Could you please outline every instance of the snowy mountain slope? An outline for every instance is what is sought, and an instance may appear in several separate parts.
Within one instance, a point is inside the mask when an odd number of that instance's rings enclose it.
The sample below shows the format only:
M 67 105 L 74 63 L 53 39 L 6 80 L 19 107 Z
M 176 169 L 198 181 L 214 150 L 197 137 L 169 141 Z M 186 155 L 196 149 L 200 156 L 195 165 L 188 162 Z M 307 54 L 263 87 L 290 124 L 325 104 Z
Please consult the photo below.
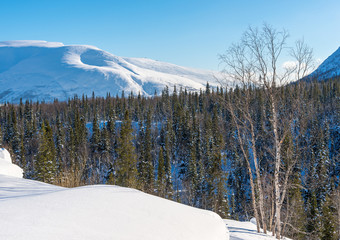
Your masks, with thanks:
M 52 101 L 55 97 L 63 101 L 75 94 L 79 95 L 86 94 L 91 97 L 93 90 L 97 96 L 105 96 L 109 92 L 113 95 L 120 94 L 123 90 L 128 93 L 132 90 L 135 94 L 139 92 L 145 95 L 153 95 L 156 90 L 159 94 L 167 86 L 172 89 L 174 85 L 185 87 L 190 90 L 204 89 L 207 81 L 213 86 L 217 86 L 216 76 L 218 73 L 211 71 L 198 70 L 142 58 L 125 58 L 116 56 L 92 46 L 82 45 L 72 45 L 66 46 L 61 43 L 57 43 L 41 41 L 8 41 L 0 43 L 0 83 L 2 87 L 0 91 L 0 102 L 9 101 L 18 102 L 20 98 L 27 99 Z
M 87 186 L 69 189 L 55 186 L 36 181 L 24 179 L 6 175 L 10 173 L 3 170 L 0 175 L 0 239 L 13 240 L 52 240 L 56 239 L 89 240 L 110 240 L 114 239 L 125 240 L 145 239 L 150 240 L 225 240 L 229 239 L 228 231 L 222 219 L 215 213 L 191 207 L 144 193 L 133 189 L 106 185 Z M 4 159 L 8 163 L 8 158 Z M 3 157 L 0 161 L 4 161 Z
M 310 74 L 307 78 L 315 78 L 315 77 L 320 80 L 325 80 L 336 76 L 340 76 L 340 46 L 338 49 L 323 62 L 322 63 L 314 72 Z

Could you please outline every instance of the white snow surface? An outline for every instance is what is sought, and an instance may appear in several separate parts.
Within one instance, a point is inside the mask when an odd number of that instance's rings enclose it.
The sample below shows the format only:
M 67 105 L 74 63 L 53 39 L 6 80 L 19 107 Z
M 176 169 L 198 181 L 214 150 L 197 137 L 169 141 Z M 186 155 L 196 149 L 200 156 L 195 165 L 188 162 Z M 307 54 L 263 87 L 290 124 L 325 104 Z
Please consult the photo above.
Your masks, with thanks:
M 213 212 L 202 210 L 157 197 L 132 189 L 115 186 L 103 185 L 88 186 L 68 189 L 31 180 L 0 175 L 0 239 L 13 240 L 58 240 L 62 239 L 73 240 L 110 240 L 114 239 L 121 240 L 208 240 L 229 240 L 228 231 L 222 219 Z
M 230 240 L 272 240 L 277 239 L 273 236 L 272 236 L 271 232 L 266 233 L 268 234 L 261 233 L 257 233 L 256 225 L 256 221 L 255 219 L 247 222 L 242 222 L 233 220 L 225 219 L 224 220 L 224 221 L 227 226 L 229 230 L 230 236 Z M 288 238 L 283 237 L 282 239 L 287 240 L 291 240 Z
M 0 148 L 0 174 L 22 178 L 23 174 L 23 170 L 18 166 L 12 163 L 11 157 L 9 152 L 5 149 L 4 148 Z
M 309 77 L 315 77 L 319 79 L 319 80 L 323 80 L 338 76 L 340 76 L 340 46 L 338 49 L 323 62 L 320 65 L 314 72 L 309 75 Z
M 171 92 L 174 86 L 186 88 L 191 91 L 197 91 L 205 88 L 207 81 L 212 86 L 220 85 L 216 79 L 221 77 L 218 72 L 188 68 L 144 58 L 128 58 L 116 56 L 93 46 L 83 45 L 65 45 L 61 43 L 54 42 L 21 40 L 0 42 L 0 83 L 2 87 L 0 91 L 0 102 L 18 102 L 20 98 L 25 99 L 52 101 L 56 98 L 66 100 L 76 94 L 80 97 L 83 93 L 91 97 L 93 90 L 97 96 L 105 96 L 109 92 L 114 96 L 124 91 L 128 94 L 132 91 L 134 94 L 153 95 L 156 90 L 159 95 L 166 85 Z

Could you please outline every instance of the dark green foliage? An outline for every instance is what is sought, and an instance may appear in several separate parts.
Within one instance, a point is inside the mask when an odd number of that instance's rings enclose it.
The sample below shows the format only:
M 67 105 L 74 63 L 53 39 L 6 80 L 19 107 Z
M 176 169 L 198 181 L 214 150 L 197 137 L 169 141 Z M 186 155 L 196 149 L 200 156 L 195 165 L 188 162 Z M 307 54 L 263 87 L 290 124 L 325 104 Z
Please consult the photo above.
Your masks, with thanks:
M 139 177 L 139 184 L 141 189 L 146 192 L 151 193 L 154 191 L 154 166 L 152 152 L 152 148 L 151 123 L 152 123 L 151 119 L 151 115 L 150 111 L 148 111 L 146 121 L 144 128 L 141 132 L 142 137 L 141 138 L 141 153 L 138 165 Z
M 41 127 L 40 139 L 41 143 L 39 147 L 39 149 L 36 162 L 36 179 L 42 181 L 49 183 L 51 183 L 55 182 L 56 174 L 56 153 L 55 146 L 53 138 L 53 133 L 48 121 L 46 120 L 45 120 Z
M 164 148 L 160 147 L 158 159 L 157 177 L 157 190 L 158 196 L 165 197 L 166 181 L 166 174 L 164 160 L 164 156 L 163 149 Z
M 116 184 L 126 187 L 137 187 L 137 159 L 133 142 L 133 130 L 131 124 L 131 120 L 129 116 L 129 113 L 126 109 L 124 116 L 124 120 L 121 126 L 120 135 L 118 139 L 117 150 L 116 175 L 117 173 L 116 180 Z
M 325 240 L 334 240 L 338 239 L 337 236 L 336 229 L 337 223 L 335 218 L 336 212 L 336 210 L 331 201 L 331 199 L 329 195 L 327 195 L 325 201 L 324 205 L 322 207 L 321 227 L 320 239 Z

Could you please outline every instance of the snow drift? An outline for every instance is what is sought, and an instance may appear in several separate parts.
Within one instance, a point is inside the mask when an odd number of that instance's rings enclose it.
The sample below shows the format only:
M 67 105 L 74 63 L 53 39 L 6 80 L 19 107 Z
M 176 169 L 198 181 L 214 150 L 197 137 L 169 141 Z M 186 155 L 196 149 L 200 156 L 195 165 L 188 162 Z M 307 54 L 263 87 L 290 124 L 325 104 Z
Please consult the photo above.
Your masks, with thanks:
M 1 164 L 0 185 L 0 239 L 13 240 L 52 240 L 56 239 L 89 240 L 105 239 L 134 240 L 138 239 L 147 240 L 229 240 L 228 231 L 222 219 L 213 212 L 202 210 L 157 197 L 132 189 L 114 186 L 104 185 L 87 186 L 69 189 L 47 184 L 40 182 L 7 175 L 13 175 L 11 167 L 2 168 Z M 0 153 L 1 161 L 8 163 L 9 159 L 6 150 L 2 149 Z
M 23 175 L 23 170 L 18 166 L 14 164 L 12 164 L 12 162 L 10 154 L 6 149 L 2 148 L 0 148 L 0 174 L 17 177 L 21 178 Z
M 242 222 L 234 220 L 226 219 L 224 221 L 226 225 L 227 225 L 230 232 L 230 240 L 273 240 L 277 238 L 271 235 L 273 234 L 269 231 L 268 230 L 267 234 L 257 232 L 256 222 L 255 218 L 250 221 Z M 291 239 L 284 237 L 281 238 L 284 240 L 291 240 Z
M 93 90 L 97 96 L 105 96 L 109 91 L 113 97 L 123 91 L 127 93 L 133 92 L 136 94 L 153 95 L 156 90 L 159 94 L 167 85 L 171 91 L 174 85 L 194 91 L 205 88 L 207 81 L 213 86 L 219 85 L 216 80 L 217 72 L 193 69 L 144 58 L 128 58 L 118 57 L 93 46 L 81 45 L 72 45 L 66 46 L 61 43 L 38 41 L 7 41 L 0 43 L 0 83 L 2 87 L 0 91 L 0 102 L 18 102 L 21 98 L 26 99 L 51 101 L 55 98 L 66 100 L 76 94 L 80 97 L 83 93 L 91 97 Z

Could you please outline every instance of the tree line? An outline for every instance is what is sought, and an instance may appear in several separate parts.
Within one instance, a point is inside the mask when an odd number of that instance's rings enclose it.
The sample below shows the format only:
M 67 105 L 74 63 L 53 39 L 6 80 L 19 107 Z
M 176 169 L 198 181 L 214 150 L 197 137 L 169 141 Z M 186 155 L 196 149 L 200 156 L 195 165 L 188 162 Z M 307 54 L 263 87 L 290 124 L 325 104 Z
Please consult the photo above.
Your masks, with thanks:
M 199 92 L 190 92 L 185 89 L 175 87 L 171 94 L 167 87 L 161 94 L 150 97 L 130 94 L 115 97 L 77 96 L 65 102 L 42 103 L 28 101 L 17 104 L 7 103 L 0 107 L 0 144 L 10 150 L 16 164 L 23 168 L 25 177 L 68 187 L 90 184 L 113 184 L 136 188 L 149 193 L 197 207 L 212 210 L 224 218 L 246 220 L 257 215 L 258 223 L 272 231 L 275 227 L 275 163 L 271 99 L 267 97 L 267 89 L 257 87 L 211 88 L 208 83 L 206 89 Z M 309 82 L 302 81 L 282 87 L 275 87 L 280 98 L 279 117 L 281 123 L 290 123 L 278 130 L 282 133 L 281 160 L 279 179 L 286 187 L 284 198 L 280 199 L 282 234 L 297 239 L 335 239 L 339 237 L 340 208 L 339 204 L 340 142 L 340 82 L 337 78 L 322 82 L 315 81 Z M 292 122 L 290 113 L 294 113 Z

